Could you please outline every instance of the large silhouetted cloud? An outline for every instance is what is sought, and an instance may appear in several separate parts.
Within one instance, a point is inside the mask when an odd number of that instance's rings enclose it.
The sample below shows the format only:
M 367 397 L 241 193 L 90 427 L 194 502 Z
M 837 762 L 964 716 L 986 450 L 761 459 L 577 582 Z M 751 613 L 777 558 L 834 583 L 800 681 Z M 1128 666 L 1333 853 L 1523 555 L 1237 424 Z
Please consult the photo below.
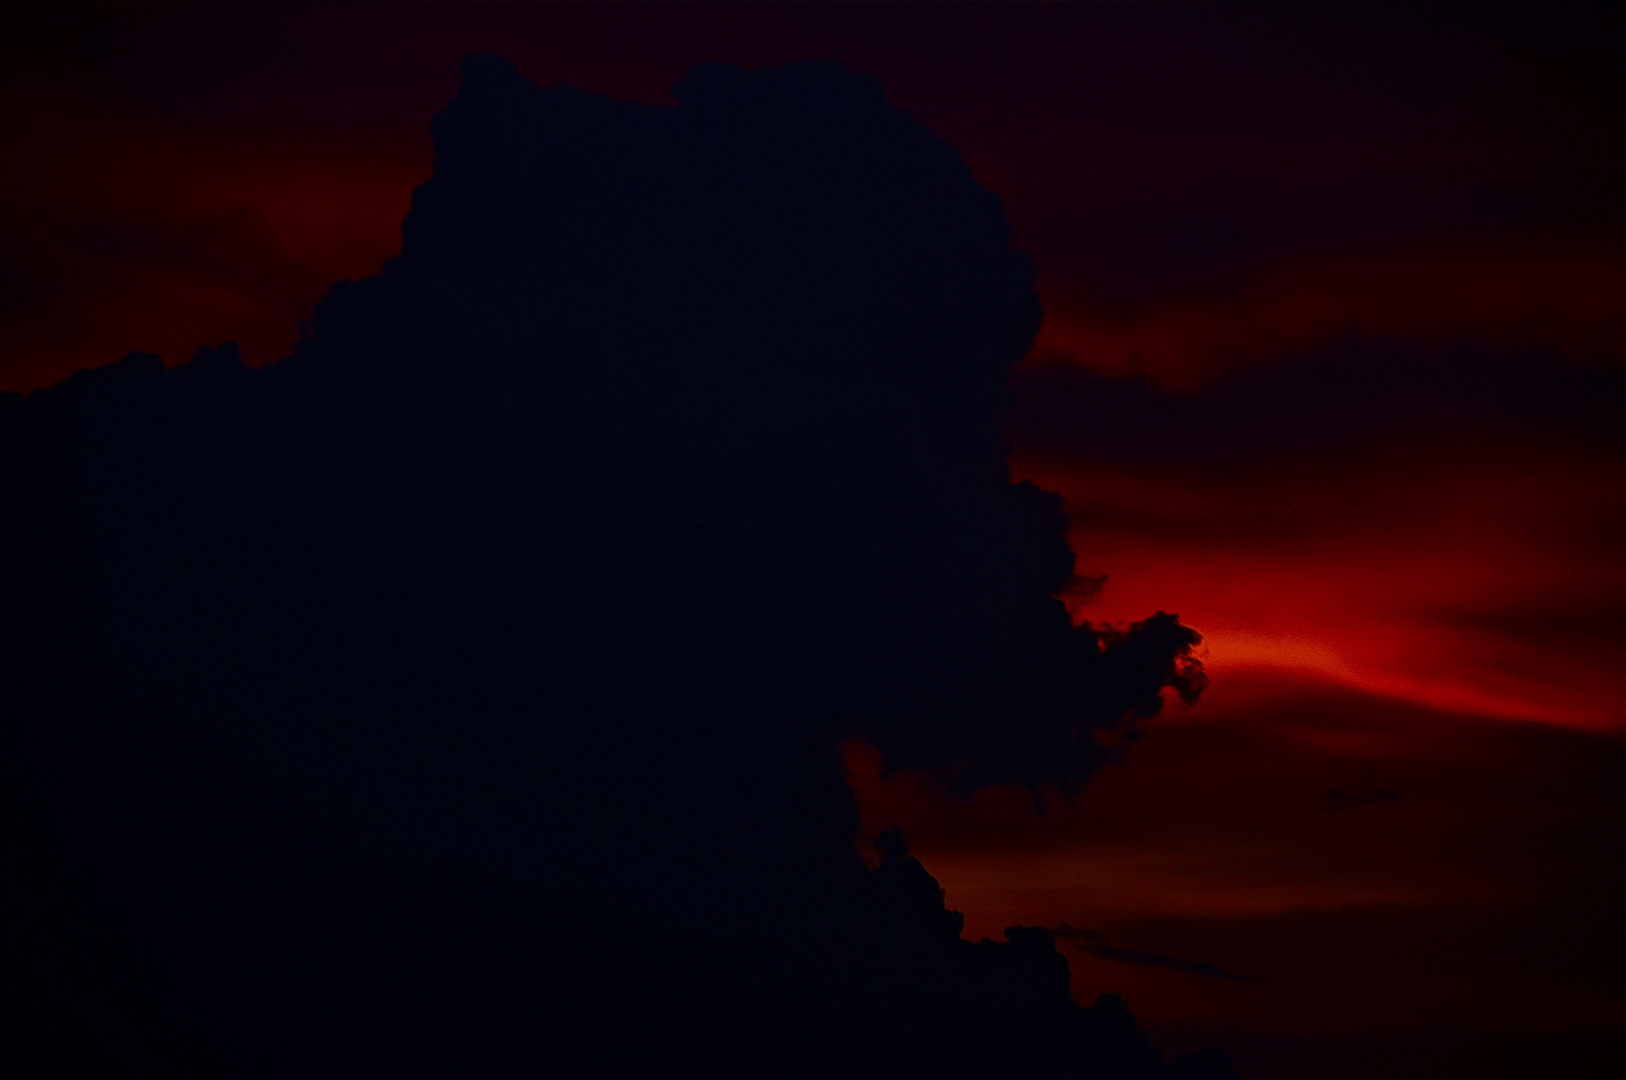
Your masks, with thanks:
M 993 781 L 1078 787 L 1099 760 L 1093 730 L 1157 711 L 1162 687 L 1196 695 L 1195 634 L 1161 613 L 1125 633 L 1073 628 L 1057 596 L 1074 571 L 1058 498 L 1008 477 L 994 420 L 1040 318 L 1027 260 L 1010 253 L 1004 216 L 951 149 L 887 104 L 874 83 L 822 64 L 759 72 L 703 67 L 677 87 L 678 109 L 631 107 L 563 88 L 541 92 L 496 57 L 473 58 L 458 97 L 435 122 L 436 174 L 415 193 L 400 252 L 378 277 L 335 287 L 292 357 L 255 371 L 224 345 L 172 370 L 142 353 L 5 405 L 7 665 L 24 796 L 45 831 L 19 864 L 64 895 L 111 897 L 96 958 L 37 957 L 72 969 L 67 1014 L 109 1036 L 108 1055 L 154 1070 L 317 1075 L 1159 1075 L 1161 1062 L 1120 1008 L 1077 1009 L 1049 932 L 1013 928 L 1006 943 L 967 943 L 931 878 L 898 839 L 875 872 L 855 855 L 856 808 L 838 770 L 837 740 L 863 733 L 899 764 L 946 769 L 966 788 Z

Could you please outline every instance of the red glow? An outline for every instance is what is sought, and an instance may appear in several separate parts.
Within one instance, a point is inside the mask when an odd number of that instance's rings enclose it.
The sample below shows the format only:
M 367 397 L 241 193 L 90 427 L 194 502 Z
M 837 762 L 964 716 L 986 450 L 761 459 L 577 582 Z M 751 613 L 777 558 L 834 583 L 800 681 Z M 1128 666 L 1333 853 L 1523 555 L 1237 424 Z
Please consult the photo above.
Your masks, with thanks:
M 284 356 L 332 282 L 372 274 L 395 250 L 413 186 L 430 173 L 429 117 L 455 92 L 458 59 L 495 48 L 543 86 L 564 82 L 620 99 L 672 104 L 668 89 L 697 62 L 766 65 L 829 57 L 879 79 L 891 99 L 957 148 L 983 183 L 1006 199 L 1016 247 L 1032 251 L 1047 315 L 1032 354 L 1194 393 L 1231 368 L 1282 362 L 1337 337 L 1384 339 L 1428 353 L 1463 342 L 1618 364 L 1626 273 L 1615 216 L 1595 222 L 1595 182 L 1618 209 L 1617 110 L 1547 42 L 1508 50 L 1510 20 L 1539 30 L 1538 7 L 1477 12 L 1444 34 L 1448 10 L 1392 8 L 1317 30 L 1307 8 L 1287 4 L 1246 14 L 1128 5 L 462 5 L 66 5 L 79 29 L 45 41 L 7 96 L 4 221 L 8 274 L 3 389 L 31 390 L 139 348 L 180 363 L 200 345 L 235 338 L 254 364 Z M 898 825 L 978 939 L 1013 923 L 1091 928 L 1116 947 L 1204 962 L 1259 983 L 1113 960 L 1062 941 L 1079 1001 L 1116 990 L 1171 1055 L 1210 1043 L 1229 1049 L 1244 1075 L 1397 1075 L 1407 1064 L 1361 1071 L 1342 1044 L 1299 1059 L 1251 1056 L 1245 1034 L 1309 1039 L 1388 1032 L 1618 1031 L 1619 879 L 1620 733 L 1625 725 L 1621 465 L 1577 450 L 1451 437 L 1429 446 L 1383 447 L 1377 435 L 1340 459 L 1189 470 L 1045 458 L 1018 444 L 1012 471 L 1066 496 L 1079 572 L 1108 578 L 1075 618 L 1126 623 L 1166 609 L 1202 632 L 1212 688 L 1192 710 L 1173 702 L 1074 805 L 1036 815 L 1029 791 L 991 789 L 959 802 L 926 773 L 881 774 L 874 750 L 852 741 L 842 751 L 862 813 L 862 841 Z
M 1076 523 L 1073 540 L 1082 573 L 1108 573 L 1106 587 L 1074 614 L 1095 621 L 1128 621 L 1161 607 L 1204 632 L 1207 664 L 1218 682 L 1234 671 L 1262 666 L 1463 714 L 1541 721 L 1597 731 L 1618 730 L 1625 719 L 1619 688 L 1621 644 L 1609 614 L 1620 611 L 1626 580 L 1612 545 L 1618 527 L 1618 465 L 1558 451 L 1483 447 L 1461 455 L 1362 461 L 1340 469 L 1252 471 L 1245 478 L 1179 476 L 1015 461 L 1016 473 L 1066 495 Z
M 1501 1025 L 1529 1032 L 1612 1022 L 1612 991 L 1556 977 L 1557 956 L 1589 946 L 1617 915 L 1605 887 L 1574 893 L 1575 850 L 1609 845 L 1596 815 L 1614 796 L 1621 742 L 1548 726 L 1476 721 L 1260 669 L 1230 672 L 1184 722 L 1152 721 L 1124 762 L 1104 767 L 1072 806 L 1055 799 L 1039 814 L 1026 790 L 992 789 L 958 801 L 932 776 L 918 772 L 880 773 L 878 754 L 858 741 L 843 746 L 845 765 L 862 810 L 862 840 L 897 826 L 967 920 L 967 938 L 999 937 L 1005 925 L 1073 926 L 1101 933 L 1109 946 L 1208 965 L 1235 978 L 1119 960 L 1061 940 L 1080 1002 L 1110 990 L 1127 995 L 1145 1024 L 1173 1047 L 1189 1032 L 1246 1031 L 1313 1038 L 1408 1029 L 1418 1024 L 1490 1035 Z M 1259 1057 L 1250 1067 L 1291 1072 L 1303 1066 Z

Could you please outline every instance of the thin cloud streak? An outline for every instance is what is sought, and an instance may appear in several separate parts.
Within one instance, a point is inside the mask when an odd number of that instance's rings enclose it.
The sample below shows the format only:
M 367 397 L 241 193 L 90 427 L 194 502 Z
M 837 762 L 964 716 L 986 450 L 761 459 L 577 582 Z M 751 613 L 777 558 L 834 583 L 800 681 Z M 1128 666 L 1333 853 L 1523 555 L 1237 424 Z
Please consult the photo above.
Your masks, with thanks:
M 1247 983 L 1263 983 L 1267 981 L 1228 971 L 1218 966 L 1204 962 L 1188 960 L 1148 951 L 1117 948 L 1101 944 L 1074 943 L 1078 950 L 1100 958 L 1125 963 L 1156 967 L 1162 967 L 1227 981 Z

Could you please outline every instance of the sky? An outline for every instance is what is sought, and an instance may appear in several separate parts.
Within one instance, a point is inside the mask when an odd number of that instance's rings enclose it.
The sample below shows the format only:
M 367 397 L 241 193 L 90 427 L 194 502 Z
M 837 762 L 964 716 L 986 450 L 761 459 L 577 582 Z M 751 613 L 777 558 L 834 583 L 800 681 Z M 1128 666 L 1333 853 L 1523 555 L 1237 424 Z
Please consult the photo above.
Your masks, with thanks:
M 658 105 L 693 64 L 718 60 L 755 68 L 820 57 L 875 77 L 891 101 L 957 148 L 980 183 L 1003 197 L 1016 248 L 1032 255 L 1046 315 L 1003 422 L 1012 471 L 1064 496 L 1080 580 L 1067 599 L 1075 619 L 1119 624 L 1168 610 L 1202 633 L 1210 688 L 1194 707 L 1172 702 L 1073 803 L 997 788 L 957 800 L 926 772 L 882 773 L 872 747 L 843 747 L 868 839 L 898 825 L 977 938 L 1018 922 L 1057 931 L 1079 1001 L 1114 989 L 1168 1051 L 1224 1046 L 1245 1076 L 1519 1075 L 1520 1061 L 1561 1048 L 1579 1076 L 1623 1018 L 1622 662 L 1626 660 L 1626 487 L 1622 483 L 1623 160 L 1619 17 L 1584 8 L 1111 5 L 643 5 L 44 6 L 5 16 L 5 140 L 1 234 L 5 390 L 33 390 L 140 348 L 180 364 L 201 345 L 237 340 L 251 365 L 284 357 L 332 283 L 371 275 L 400 247 L 399 222 L 430 167 L 429 120 L 455 93 L 461 57 L 494 49 L 531 79 Z

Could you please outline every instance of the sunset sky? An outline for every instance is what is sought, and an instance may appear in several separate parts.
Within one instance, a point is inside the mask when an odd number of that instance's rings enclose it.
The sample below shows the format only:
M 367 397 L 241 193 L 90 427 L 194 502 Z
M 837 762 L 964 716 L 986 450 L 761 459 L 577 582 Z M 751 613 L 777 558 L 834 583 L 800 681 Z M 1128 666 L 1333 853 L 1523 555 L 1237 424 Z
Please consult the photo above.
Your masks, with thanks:
M 255 366 L 285 357 L 329 285 L 373 274 L 400 247 L 399 222 L 432 164 L 428 121 L 455 93 L 461 57 L 497 50 L 530 79 L 657 105 L 693 64 L 720 61 L 754 68 L 822 57 L 875 77 L 893 102 L 959 150 L 980 183 L 1004 198 L 1016 248 L 1032 254 L 1046 317 L 1004 422 L 1013 473 L 1065 496 L 1081 584 L 1067 600 L 1076 619 L 1119 624 L 1167 610 L 1201 632 L 1211 687 L 1195 707 L 1172 701 L 1072 805 L 996 788 L 957 801 L 926 773 L 881 774 L 877 753 L 857 741 L 843 749 L 869 838 L 898 825 L 976 938 L 1020 922 L 1058 931 L 1080 1002 L 1117 990 L 1167 1052 L 1221 1045 L 1245 1076 L 1519 1075 L 1518 1061 L 1556 1052 L 1581 1076 L 1626 1020 L 1622 745 L 1626 719 L 1626 486 L 1623 478 L 1625 231 L 1619 14 L 1581 7 L 1234 5 L 135 5 L 34 7 L 4 19 L 3 389 L 32 391 L 140 348 L 181 364 L 201 345 L 235 339 Z

